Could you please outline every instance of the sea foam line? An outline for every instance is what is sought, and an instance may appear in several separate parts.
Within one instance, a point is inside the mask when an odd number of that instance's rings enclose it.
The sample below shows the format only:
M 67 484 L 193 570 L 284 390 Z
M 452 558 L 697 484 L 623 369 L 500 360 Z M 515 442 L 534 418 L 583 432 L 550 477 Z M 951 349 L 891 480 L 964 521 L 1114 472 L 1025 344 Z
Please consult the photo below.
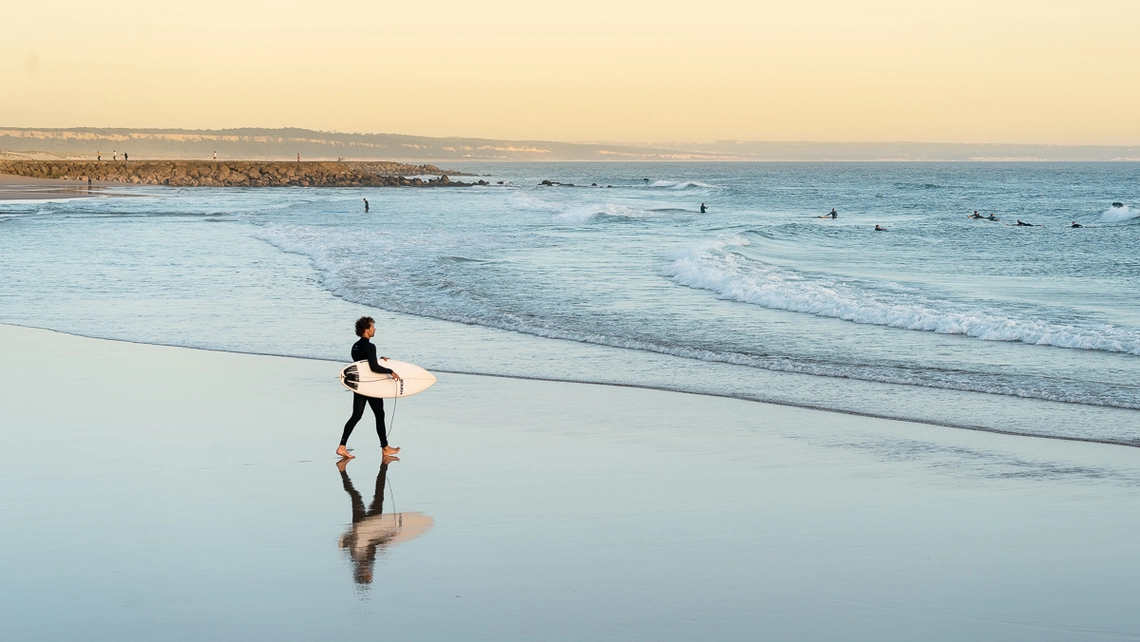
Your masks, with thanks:
M 358 271 L 378 268 L 363 268 L 350 256 L 342 255 L 336 248 L 322 247 L 311 231 L 266 228 L 255 236 L 284 251 L 308 256 L 322 276 L 322 285 L 333 294 L 352 302 L 406 314 L 521 333 L 533 336 L 661 354 L 714 363 L 721 363 L 775 371 L 885 383 L 985 393 L 1095 406 L 1140 409 L 1140 400 L 1126 390 L 1079 391 L 1064 383 L 1033 379 L 1010 380 L 971 373 L 964 375 L 938 370 L 927 371 L 887 366 L 809 362 L 781 356 L 750 354 L 727 350 L 713 350 L 697 346 L 659 342 L 647 337 L 619 336 L 600 328 L 572 328 L 550 324 L 548 320 L 521 316 L 504 309 L 462 309 L 446 302 L 422 300 L 404 296 L 376 297 Z M 744 239 L 734 237 L 736 244 L 747 244 Z M 706 249 L 716 248 L 720 243 L 708 243 Z
M 724 239 L 703 243 L 676 256 L 663 272 L 680 285 L 713 292 L 720 298 L 777 309 L 851 321 L 856 323 L 946 334 L 958 334 L 989 341 L 1023 342 L 1027 344 L 1140 355 L 1140 329 L 1120 328 L 1106 324 L 1066 325 L 1019 318 L 993 310 L 930 298 L 893 284 L 836 280 L 832 277 L 811 277 L 745 257 L 733 248 L 748 246 L 748 240 L 738 235 Z

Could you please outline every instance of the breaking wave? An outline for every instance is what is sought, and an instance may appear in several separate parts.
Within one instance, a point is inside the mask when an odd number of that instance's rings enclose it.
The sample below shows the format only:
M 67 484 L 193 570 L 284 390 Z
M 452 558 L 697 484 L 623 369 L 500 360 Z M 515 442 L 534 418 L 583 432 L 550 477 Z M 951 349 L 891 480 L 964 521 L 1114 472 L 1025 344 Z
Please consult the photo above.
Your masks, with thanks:
M 694 188 L 716 189 L 717 186 L 697 181 L 678 181 L 658 180 L 648 185 L 648 187 L 655 188 L 679 190 Z
M 510 200 L 510 206 L 516 210 L 546 212 L 553 214 L 552 219 L 555 223 L 575 225 L 599 219 L 641 219 L 664 216 L 677 211 L 669 208 L 649 210 L 610 202 L 573 204 L 563 203 L 554 203 L 523 194 L 515 194 Z
M 713 292 L 720 298 L 777 309 L 845 320 L 857 323 L 947 334 L 959 334 L 984 340 L 1018 342 L 1027 344 L 1140 355 L 1140 329 L 1098 324 L 1068 325 L 1018 317 L 998 310 L 932 298 L 913 289 L 891 283 L 836 279 L 832 277 L 806 275 L 751 259 L 734 250 L 750 244 L 746 238 L 734 236 L 726 239 L 701 244 L 675 257 L 664 273 L 680 285 Z
M 1122 207 L 1110 207 L 1101 214 L 1101 221 L 1106 223 L 1119 222 L 1140 218 L 1140 209 L 1134 208 L 1126 205 Z

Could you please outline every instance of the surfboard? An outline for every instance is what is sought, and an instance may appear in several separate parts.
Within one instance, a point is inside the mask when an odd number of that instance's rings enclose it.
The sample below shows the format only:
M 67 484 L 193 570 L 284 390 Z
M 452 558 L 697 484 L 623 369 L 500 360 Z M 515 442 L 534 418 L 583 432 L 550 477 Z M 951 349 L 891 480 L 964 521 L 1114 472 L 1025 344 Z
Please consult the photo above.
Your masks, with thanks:
M 436 381 L 436 377 L 423 368 L 413 364 L 390 359 L 379 361 L 380 365 L 390 369 L 399 374 L 402 380 L 398 383 L 389 374 L 372 373 L 367 360 L 359 361 L 344 367 L 340 373 L 340 381 L 345 388 L 364 396 L 378 398 L 400 398 L 417 394 L 431 387 Z

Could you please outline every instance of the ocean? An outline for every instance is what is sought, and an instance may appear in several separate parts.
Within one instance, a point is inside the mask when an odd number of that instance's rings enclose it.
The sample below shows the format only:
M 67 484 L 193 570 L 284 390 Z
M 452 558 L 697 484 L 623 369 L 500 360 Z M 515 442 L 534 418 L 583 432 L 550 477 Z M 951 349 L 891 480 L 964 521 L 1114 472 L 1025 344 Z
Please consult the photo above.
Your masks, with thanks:
M 650 387 L 1023 435 L 1140 445 L 1140 164 L 1115 163 L 454 163 L 493 184 L 470 188 L 112 188 L 123 197 L 0 203 L 0 322 L 136 342 L 347 361 L 353 322 L 362 313 L 377 317 L 380 352 L 440 371 Z M 1000 221 L 968 219 L 975 210 Z

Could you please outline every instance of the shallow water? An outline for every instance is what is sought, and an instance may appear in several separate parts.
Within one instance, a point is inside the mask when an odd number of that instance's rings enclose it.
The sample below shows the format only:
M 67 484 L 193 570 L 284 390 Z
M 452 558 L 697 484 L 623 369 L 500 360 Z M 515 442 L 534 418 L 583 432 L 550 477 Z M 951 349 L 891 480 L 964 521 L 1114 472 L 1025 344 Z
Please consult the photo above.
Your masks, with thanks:
M 381 349 L 435 369 L 652 386 L 1002 431 L 1126 443 L 1140 442 L 1140 387 L 1134 379 L 1140 351 L 1138 166 L 1134 164 L 808 164 L 531 164 L 463 165 L 504 185 L 469 189 L 134 189 L 151 197 L 0 205 L 0 321 L 135 341 L 335 359 L 345 359 L 355 314 L 382 309 Z M 966 219 L 976 209 L 1002 221 Z M 817 218 L 834 207 L 840 212 L 836 220 Z M 577 186 L 539 186 L 543 178 Z M 1011 227 L 1018 218 L 1042 227 Z

